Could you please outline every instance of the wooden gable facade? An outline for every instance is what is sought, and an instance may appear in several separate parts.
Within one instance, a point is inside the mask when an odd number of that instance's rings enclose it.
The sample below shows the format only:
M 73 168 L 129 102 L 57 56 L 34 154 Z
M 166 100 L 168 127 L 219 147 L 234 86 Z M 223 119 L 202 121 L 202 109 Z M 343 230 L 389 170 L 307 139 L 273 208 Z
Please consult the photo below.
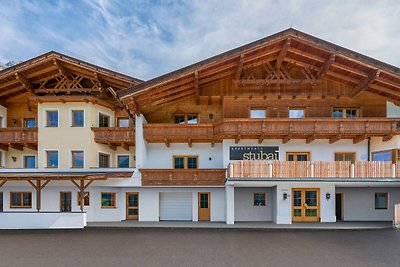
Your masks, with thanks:
M 164 140 L 167 145 L 173 138 L 178 142 L 189 138 L 188 143 L 205 141 L 218 142 L 225 138 L 257 138 L 261 141 L 266 138 L 281 138 L 285 141 L 295 138 L 306 139 L 310 142 L 317 138 L 326 138 L 333 142 L 345 138 L 351 138 L 356 143 L 370 136 L 385 136 L 388 141 L 397 131 L 397 121 L 386 119 L 386 109 L 387 101 L 400 104 L 400 69 L 298 31 L 292 28 L 213 57 L 143 83 L 120 91 L 118 95 L 129 110 L 138 114 L 144 114 L 149 124 L 145 126 L 145 139 L 150 142 L 160 142 Z M 352 127 L 347 120 L 332 119 L 332 113 L 335 108 L 357 109 L 358 125 Z M 198 114 L 199 125 L 178 128 L 172 124 L 174 114 L 191 114 Z M 262 124 L 248 119 L 251 108 L 265 109 L 268 115 Z M 300 121 L 288 120 L 290 108 L 304 109 L 305 118 Z M 377 129 L 386 129 L 378 133 Z M 326 127 L 332 129 L 325 132 Z M 271 126 L 272 120 L 276 126 Z

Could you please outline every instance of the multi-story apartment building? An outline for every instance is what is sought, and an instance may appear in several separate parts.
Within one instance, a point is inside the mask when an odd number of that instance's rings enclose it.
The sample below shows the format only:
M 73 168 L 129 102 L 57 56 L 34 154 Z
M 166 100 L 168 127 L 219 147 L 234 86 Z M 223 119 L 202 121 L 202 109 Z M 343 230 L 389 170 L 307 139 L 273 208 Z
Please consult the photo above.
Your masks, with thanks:
M 400 69 L 295 30 L 290 29 L 145 82 L 52 52 L 0 72 L 0 92 L 2 127 L 0 134 L 2 168 L 0 173 L 2 210 L 0 227 L 83 227 L 87 221 L 118 221 L 132 219 L 142 221 L 179 220 L 198 221 L 224 221 L 230 224 L 242 221 L 274 222 L 280 224 L 300 222 L 371 221 L 392 221 L 394 216 L 394 205 L 400 203 L 400 123 Z

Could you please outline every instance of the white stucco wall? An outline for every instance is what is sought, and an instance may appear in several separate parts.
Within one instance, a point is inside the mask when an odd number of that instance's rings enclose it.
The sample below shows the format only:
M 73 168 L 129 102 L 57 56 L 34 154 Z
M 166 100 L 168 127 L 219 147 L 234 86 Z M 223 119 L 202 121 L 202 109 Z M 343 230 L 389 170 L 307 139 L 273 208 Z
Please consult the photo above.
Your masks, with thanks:
M 387 101 L 386 110 L 387 108 L 387 118 L 400 118 L 400 107 L 391 102 Z
M 384 142 L 382 141 L 382 137 L 371 137 L 371 152 L 387 150 L 392 149 L 400 148 L 400 136 L 393 136 L 391 140 Z
M 0 116 L 2 123 L 1 121 L 0 128 L 4 128 L 7 127 L 7 108 L 1 105 L 0 106 Z
M 272 198 L 272 188 L 235 188 L 235 193 L 234 197 L 235 205 L 235 221 L 272 221 L 272 211 L 273 207 Z M 265 206 L 254 206 L 254 193 L 265 193 L 266 201 Z
M 393 221 L 393 208 L 394 204 L 400 203 L 400 188 L 387 187 L 359 188 L 341 188 L 339 187 L 335 189 L 337 193 L 344 193 L 343 197 L 344 217 L 344 221 Z M 388 209 L 375 209 L 375 193 L 384 193 L 388 191 Z
M 310 152 L 311 156 L 311 161 L 334 161 L 334 152 L 356 152 L 356 160 L 367 160 L 368 151 L 367 144 L 367 140 L 361 142 L 357 144 L 353 144 L 353 141 L 345 139 L 337 141 L 333 144 L 329 144 L 329 140 L 325 139 L 316 140 L 307 145 L 305 140 L 290 140 L 287 144 L 282 144 L 282 140 L 265 140 L 260 144 L 258 144 L 257 140 L 251 140 L 247 139 L 245 140 L 241 140 L 236 145 L 234 140 L 223 140 L 223 166 L 227 166 L 229 162 L 229 150 L 231 146 L 279 146 L 279 160 L 286 160 L 286 152 Z

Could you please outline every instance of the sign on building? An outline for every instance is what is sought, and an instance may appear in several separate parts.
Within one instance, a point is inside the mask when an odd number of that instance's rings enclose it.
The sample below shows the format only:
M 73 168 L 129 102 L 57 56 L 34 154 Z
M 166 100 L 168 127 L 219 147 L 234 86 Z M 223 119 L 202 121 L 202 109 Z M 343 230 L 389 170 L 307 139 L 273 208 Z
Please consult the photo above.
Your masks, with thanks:
M 230 160 L 279 160 L 279 147 L 277 146 L 234 146 L 230 147 Z

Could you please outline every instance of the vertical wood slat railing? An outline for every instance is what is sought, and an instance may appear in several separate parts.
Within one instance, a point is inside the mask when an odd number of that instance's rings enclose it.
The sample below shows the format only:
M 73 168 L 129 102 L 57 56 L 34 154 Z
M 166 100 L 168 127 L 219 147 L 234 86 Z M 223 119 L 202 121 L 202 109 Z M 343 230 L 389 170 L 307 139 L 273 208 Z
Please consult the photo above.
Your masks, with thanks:
M 234 178 L 290 178 L 400 178 L 400 163 L 395 164 L 390 162 L 376 161 L 357 161 L 353 163 L 349 161 L 334 161 L 330 162 L 318 161 L 314 162 L 306 161 L 273 161 L 269 162 L 263 161 L 232 161 L 228 168 L 228 176 Z
M 14 128 L 9 127 L 11 128 L 0 128 L 0 143 L 7 143 L 5 144 L 14 143 L 37 143 L 38 141 L 38 132 L 37 128 Z

